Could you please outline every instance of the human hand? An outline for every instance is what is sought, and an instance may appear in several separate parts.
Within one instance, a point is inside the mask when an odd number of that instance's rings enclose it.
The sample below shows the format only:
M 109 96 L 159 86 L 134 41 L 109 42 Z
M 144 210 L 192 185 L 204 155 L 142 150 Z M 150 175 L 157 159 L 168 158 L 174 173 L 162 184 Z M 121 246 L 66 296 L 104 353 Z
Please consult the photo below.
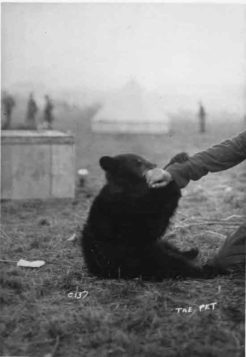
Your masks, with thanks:
M 153 168 L 155 169 L 148 170 L 145 175 L 148 185 L 152 188 L 157 188 L 164 187 L 170 183 L 173 179 L 170 173 L 167 171 L 160 168 Z

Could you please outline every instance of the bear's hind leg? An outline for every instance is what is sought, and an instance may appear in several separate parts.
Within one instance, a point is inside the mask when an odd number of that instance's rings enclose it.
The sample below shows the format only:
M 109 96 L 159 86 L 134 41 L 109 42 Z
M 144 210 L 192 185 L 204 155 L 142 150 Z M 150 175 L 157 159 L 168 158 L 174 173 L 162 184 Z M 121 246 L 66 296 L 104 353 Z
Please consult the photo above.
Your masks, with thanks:
M 161 274 L 163 278 L 183 276 L 181 277 L 193 277 L 200 278 L 204 277 L 204 273 L 202 267 L 193 263 L 191 259 L 187 259 L 184 255 L 174 248 L 174 250 L 162 242 L 158 242 L 153 244 L 149 252 L 152 262 L 157 270 L 159 275 Z
M 197 248 L 193 248 L 186 250 L 183 251 L 178 248 L 167 241 L 165 240 L 161 240 L 156 244 L 159 244 L 161 248 L 165 251 L 170 251 L 182 256 L 186 258 L 191 260 L 195 259 L 198 255 L 199 253 L 199 249 Z

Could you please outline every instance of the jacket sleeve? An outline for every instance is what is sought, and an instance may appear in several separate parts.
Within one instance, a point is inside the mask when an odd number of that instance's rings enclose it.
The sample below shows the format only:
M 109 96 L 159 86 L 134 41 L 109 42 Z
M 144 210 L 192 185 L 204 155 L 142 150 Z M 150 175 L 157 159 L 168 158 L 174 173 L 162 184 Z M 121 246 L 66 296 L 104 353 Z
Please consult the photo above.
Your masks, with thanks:
M 238 164 L 246 159 L 246 131 L 244 131 L 237 136 L 231 139 L 229 139 L 206 150 L 198 153 L 189 158 L 189 160 L 183 163 L 175 163 L 171 165 L 166 169 L 172 176 L 174 180 L 178 185 L 181 188 L 185 187 L 189 182 L 191 180 L 197 180 L 204 176 L 209 172 L 217 172 L 228 169 Z

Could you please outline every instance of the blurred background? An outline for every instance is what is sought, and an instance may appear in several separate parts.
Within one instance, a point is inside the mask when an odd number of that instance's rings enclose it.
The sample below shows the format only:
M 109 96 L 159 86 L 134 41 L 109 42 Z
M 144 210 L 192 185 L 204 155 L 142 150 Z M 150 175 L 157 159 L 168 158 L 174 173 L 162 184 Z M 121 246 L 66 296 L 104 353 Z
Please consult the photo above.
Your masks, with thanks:
M 123 151 L 132 151 L 148 156 L 154 160 L 165 160 L 165 151 L 169 155 L 187 147 L 191 151 L 210 144 L 242 129 L 246 125 L 245 53 L 246 5 L 240 4 L 220 4 L 118 3 L 2 3 L 2 128 L 6 118 L 6 111 L 10 110 L 11 123 L 10 128 L 47 128 L 73 132 L 78 145 L 77 158 L 78 168 L 94 165 L 101 154 Z M 172 152 L 164 146 L 164 140 L 167 145 L 174 143 Z M 142 136 L 147 135 L 147 140 Z

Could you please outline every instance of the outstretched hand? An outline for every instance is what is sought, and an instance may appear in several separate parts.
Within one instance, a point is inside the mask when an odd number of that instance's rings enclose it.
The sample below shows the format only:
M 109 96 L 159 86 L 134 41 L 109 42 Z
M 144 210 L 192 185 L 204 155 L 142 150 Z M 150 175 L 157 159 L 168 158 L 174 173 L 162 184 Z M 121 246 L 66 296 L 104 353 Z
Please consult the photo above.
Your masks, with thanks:
M 160 168 L 153 168 L 155 169 L 148 170 L 145 175 L 148 185 L 152 188 L 157 188 L 164 187 L 170 183 L 173 179 L 170 173 L 167 171 Z

